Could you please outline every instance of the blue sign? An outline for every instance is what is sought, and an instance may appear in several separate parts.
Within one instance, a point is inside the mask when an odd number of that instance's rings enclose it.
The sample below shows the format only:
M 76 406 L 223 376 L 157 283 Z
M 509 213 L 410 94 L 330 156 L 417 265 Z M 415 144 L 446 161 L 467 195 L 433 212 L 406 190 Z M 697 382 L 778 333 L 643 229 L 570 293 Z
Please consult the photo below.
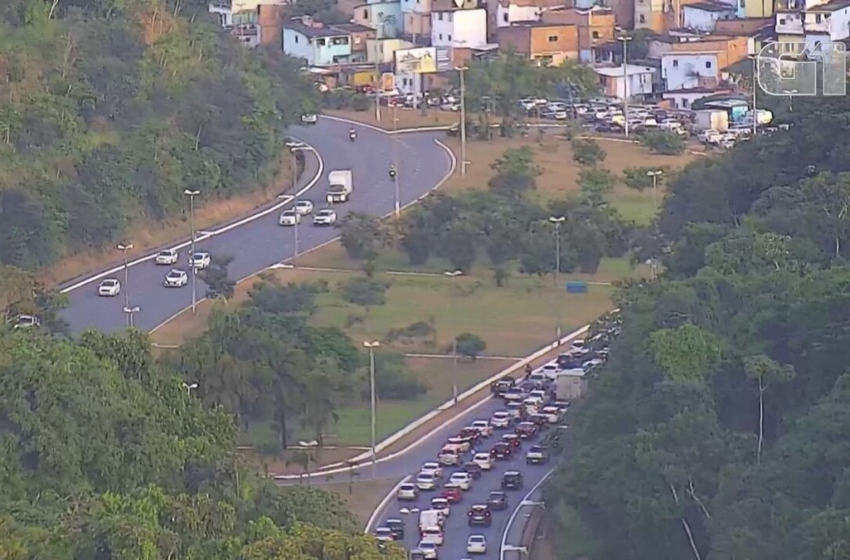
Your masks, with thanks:
M 588 287 L 587 282 L 581 281 L 570 281 L 566 283 L 566 292 L 569 294 L 584 294 L 588 292 Z

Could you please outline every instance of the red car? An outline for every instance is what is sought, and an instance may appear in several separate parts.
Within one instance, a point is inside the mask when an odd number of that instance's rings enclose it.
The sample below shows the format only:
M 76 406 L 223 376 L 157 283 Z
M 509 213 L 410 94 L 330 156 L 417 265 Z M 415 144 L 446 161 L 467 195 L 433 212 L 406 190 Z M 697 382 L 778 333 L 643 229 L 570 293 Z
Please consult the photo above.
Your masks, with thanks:
M 521 443 L 520 437 L 515 434 L 504 434 L 501 441 L 510 445 L 515 448 L 520 447 Z
M 471 442 L 476 442 L 480 440 L 481 434 L 477 429 L 473 428 L 465 428 L 458 434 L 457 438 L 458 437 L 469 440 Z
M 461 502 L 463 499 L 463 491 L 458 488 L 446 488 L 440 495 L 440 497 L 444 498 L 451 504 L 455 504 Z

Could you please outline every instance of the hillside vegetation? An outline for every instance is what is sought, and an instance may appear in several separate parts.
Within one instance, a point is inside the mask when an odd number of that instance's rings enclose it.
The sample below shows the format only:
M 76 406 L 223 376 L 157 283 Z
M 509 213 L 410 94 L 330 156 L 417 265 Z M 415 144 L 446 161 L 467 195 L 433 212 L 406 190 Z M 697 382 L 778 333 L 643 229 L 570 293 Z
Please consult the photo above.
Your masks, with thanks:
M 792 130 L 744 143 L 722 157 L 695 162 L 673 181 L 660 226 L 671 249 L 665 260 L 666 273 L 659 282 L 628 285 L 620 296 L 625 326 L 606 367 L 591 381 L 591 393 L 572 422 L 575 452 L 548 491 L 560 528 L 562 558 L 642 560 L 834 560 L 850 558 L 850 378 L 847 366 L 850 361 L 850 163 L 846 130 L 850 105 L 845 98 L 795 99 Z
M 217 26 L 207 12 L 207 1 L 193 0 L 4 0 L 0 8 L 0 263 L 31 270 L 48 265 L 62 256 L 115 243 L 132 223 L 156 221 L 185 212 L 184 188 L 203 191 L 199 202 L 250 192 L 274 176 L 280 159 L 284 127 L 295 120 L 312 102 L 312 85 L 300 77 L 296 63 L 271 49 L 246 50 Z

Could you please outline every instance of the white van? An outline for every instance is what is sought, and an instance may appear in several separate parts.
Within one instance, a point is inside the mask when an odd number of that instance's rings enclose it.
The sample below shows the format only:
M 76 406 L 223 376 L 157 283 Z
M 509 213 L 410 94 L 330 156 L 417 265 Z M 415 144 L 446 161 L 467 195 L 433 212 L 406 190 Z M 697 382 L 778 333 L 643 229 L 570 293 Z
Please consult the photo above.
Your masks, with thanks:
M 439 527 L 428 527 L 422 531 L 420 543 L 432 543 L 437 546 L 441 546 L 444 541 L 444 535 L 442 529 Z
M 460 451 L 458 447 L 454 446 L 444 446 L 441 450 L 438 456 L 438 461 L 441 465 L 448 466 L 456 465 L 460 463 Z
M 430 510 L 424 510 L 420 512 L 419 525 L 420 535 L 424 535 L 425 531 L 430 528 L 441 528 L 444 520 L 444 518 L 441 511 L 429 509 Z

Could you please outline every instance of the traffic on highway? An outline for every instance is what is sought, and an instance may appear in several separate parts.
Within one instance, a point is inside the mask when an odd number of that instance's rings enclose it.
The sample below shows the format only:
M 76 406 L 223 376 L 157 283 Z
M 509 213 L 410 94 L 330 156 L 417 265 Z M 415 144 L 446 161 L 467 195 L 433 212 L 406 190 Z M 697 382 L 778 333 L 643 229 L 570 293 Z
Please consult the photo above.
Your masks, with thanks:
M 606 362 L 610 340 L 620 332 L 619 320 L 612 316 L 600 321 L 585 339 L 573 340 L 569 349 L 556 359 L 534 370 L 527 370 L 521 379 L 506 377 L 492 384 L 493 401 L 481 409 L 472 411 L 462 419 L 462 425 L 449 426 L 437 442 L 429 442 L 429 449 L 435 454 L 420 464 L 401 481 L 384 511 L 377 512 L 377 523 L 369 529 L 380 539 L 400 543 L 408 550 L 410 560 L 458 560 L 466 558 L 500 559 L 500 546 L 510 517 L 530 492 L 547 474 L 560 451 L 562 433 L 573 392 L 571 383 L 581 370 L 580 378 Z
M 256 215 L 216 229 L 195 229 L 194 253 L 189 242 L 164 248 L 145 258 L 130 262 L 126 268 L 118 264 L 105 273 L 101 272 L 67 283 L 61 290 L 69 296 L 69 303 L 62 314 L 74 334 L 91 327 L 111 333 L 126 328 L 130 312 L 137 328 L 150 331 L 207 294 L 207 286 L 197 276 L 193 299 L 192 273 L 202 269 L 218 257 L 233 258 L 228 267 L 229 277 L 236 280 L 245 278 L 330 241 L 339 234 L 335 227 L 351 211 L 381 216 L 391 213 L 397 205 L 405 206 L 432 190 L 453 170 L 453 162 L 446 149 L 434 141 L 441 136 L 434 132 L 408 134 L 401 140 L 367 126 L 356 126 L 360 140 L 352 144 L 348 138 L 349 123 L 321 117 L 316 124 L 294 128 L 292 133 L 300 142 L 292 148 L 305 154 L 305 170 L 294 191 Z M 393 142 L 401 159 L 398 182 L 387 178 L 387 171 L 393 164 Z M 297 224 L 309 216 L 312 220 L 299 233 Z M 195 202 L 203 198 L 203 192 L 186 193 Z M 124 247 L 132 248 L 131 239 Z

